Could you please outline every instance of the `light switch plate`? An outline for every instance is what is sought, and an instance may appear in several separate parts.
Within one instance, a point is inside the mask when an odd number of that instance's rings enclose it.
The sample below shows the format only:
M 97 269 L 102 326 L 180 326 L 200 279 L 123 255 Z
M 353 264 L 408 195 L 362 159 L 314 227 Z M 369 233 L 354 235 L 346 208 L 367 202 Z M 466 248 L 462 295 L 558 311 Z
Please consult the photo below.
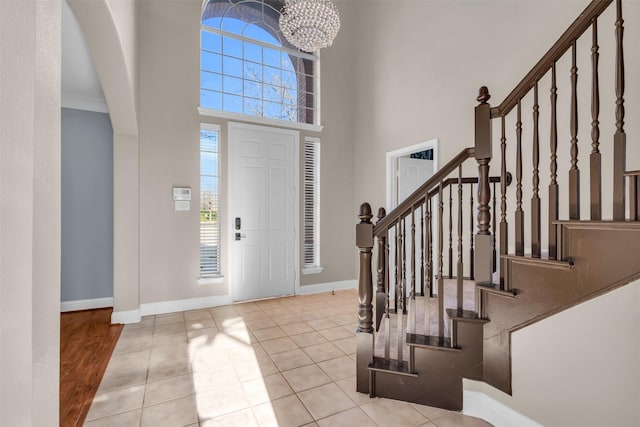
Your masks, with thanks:
M 190 202 L 188 201 L 175 201 L 174 204 L 175 207 L 175 211 L 189 211 L 190 209 Z

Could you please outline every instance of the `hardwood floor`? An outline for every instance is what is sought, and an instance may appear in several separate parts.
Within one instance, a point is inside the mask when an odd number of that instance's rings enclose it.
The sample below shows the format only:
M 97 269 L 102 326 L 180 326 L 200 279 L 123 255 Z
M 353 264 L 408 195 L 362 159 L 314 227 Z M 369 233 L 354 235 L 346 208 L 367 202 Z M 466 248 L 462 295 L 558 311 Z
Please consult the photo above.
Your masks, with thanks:
M 112 325 L 110 321 L 112 308 L 101 309 L 72 312 L 61 314 L 60 346 L 61 350 L 60 365 L 60 426 L 69 427 L 81 426 L 86 416 L 124 325 Z

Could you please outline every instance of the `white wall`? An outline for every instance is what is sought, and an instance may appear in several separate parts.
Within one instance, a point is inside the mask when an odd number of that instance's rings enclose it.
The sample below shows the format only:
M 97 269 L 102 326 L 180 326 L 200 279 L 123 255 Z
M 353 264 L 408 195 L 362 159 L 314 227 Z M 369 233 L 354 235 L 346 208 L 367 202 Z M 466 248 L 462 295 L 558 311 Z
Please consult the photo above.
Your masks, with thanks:
M 369 201 L 375 207 L 384 205 L 384 153 L 436 137 L 440 139 L 440 160 L 443 165 L 463 148 L 473 146 L 473 112 L 479 87 L 485 85 L 490 89 L 492 106 L 498 105 L 576 18 L 589 2 L 584 0 L 555 2 L 547 1 L 373 1 L 350 0 L 339 2 L 340 10 L 351 10 L 342 26 L 357 28 L 350 68 L 354 74 L 354 176 L 356 201 Z M 610 8 L 600 22 L 601 137 L 604 173 L 610 170 L 614 103 L 614 8 Z M 640 2 L 624 0 L 626 61 L 626 129 L 629 136 L 640 133 L 640 82 L 632 77 L 640 72 L 640 58 L 634 51 L 634 41 L 640 39 Z M 582 170 L 582 210 L 585 218 L 588 213 L 588 154 L 591 150 L 590 40 L 581 40 L 578 46 L 579 88 L 579 139 L 580 155 L 579 166 Z M 569 62 L 564 58 L 558 63 L 559 169 L 562 199 L 566 200 L 569 162 Z M 549 78 L 544 78 L 540 87 L 540 185 L 545 188 L 549 182 Z M 528 219 L 532 168 L 532 101 L 528 98 L 523 101 L 524 134 L 523 139 L 525 210 Z M 628 169 L 640 169 L 640 145 L 629 143 Z M 510 117 L 507 122 L 509 156 L 515 159 L 515 123 Z M 499 121 L 495 120 L 493 158 L 499 157 Z M 515 184 L 509 188 L 509 210 L 514 206 Z M 604 201 L 610 206 L 609 186 L 604 184 Z M 476 166 L 470 161 L 465 173 L 476 173 Z M 491 175 L 500 173 L 498 163 L 493 161 Z M 515 162 L 510 162 L 509 169 L 515 175 Z M 564 202 L 561 212 L 566 215 L 568 211 Z M 548 209 L 543 201 L 543 213 Z
M 197 109 L 199 102 L 199 49 L 201 0 L 182 1 L 140 2 L 138 24 L 140 86 L 139 97 L 140 139 L 140 300 L 141 304 L 228 294 L 228 252 L 225 246 L 226 234 L 230 225 L 224 202 L 227 198 L 225 181 L 227 142 L 227 120 L 200 116 Z M 324 270 L 321 274 L 300 277 L 302 285 L 354 279 L 354 226 L 357 220 L 352 193 L 353 138 L 352 133 L 353 96 L 351 76 L 342 66 L 345 57 L 349 58 L 352 53 L 349 27 L 345 26 L 332 47 L 322 52 L 321 79 L 323 132 L 301 131 L 301 142 L 305 135 L 319 136 L 321 140 L 321 204 L 321 259 Z M 221 124 L 220 146 L 222 167 L 222 272 L 225 277 L 223 283 L 212 285 L 198 285 L 199 265 L 199 195 L 199 126 L 201 121 Z M 195 189 L 191 212 L 174 212 L 171 196 L 172 186 L 186 186 Z
M 58 419 L 60 270 L 60 28 L 60 1 L 26 2 L 0 2 L 0 55 L 3 59 L 0 69 L 0 189 L 1 200 L 0 211 L 0 425 L 7 426 L 49 425 Z

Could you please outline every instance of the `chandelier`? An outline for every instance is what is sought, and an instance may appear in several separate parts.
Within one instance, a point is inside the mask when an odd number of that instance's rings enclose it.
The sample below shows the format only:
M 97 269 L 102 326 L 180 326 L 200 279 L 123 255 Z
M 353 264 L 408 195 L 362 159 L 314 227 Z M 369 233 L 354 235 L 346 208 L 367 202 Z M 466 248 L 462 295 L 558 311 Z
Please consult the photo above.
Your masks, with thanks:
M 331 45 L 340 28 L 340 21 L 337 7 L 329 0 L 285 0 L 281 16 L 279 22 L 280 29 L 286 40 L 296 47 L 307 52 L 313 52 L 321 48 L 327 47 Z

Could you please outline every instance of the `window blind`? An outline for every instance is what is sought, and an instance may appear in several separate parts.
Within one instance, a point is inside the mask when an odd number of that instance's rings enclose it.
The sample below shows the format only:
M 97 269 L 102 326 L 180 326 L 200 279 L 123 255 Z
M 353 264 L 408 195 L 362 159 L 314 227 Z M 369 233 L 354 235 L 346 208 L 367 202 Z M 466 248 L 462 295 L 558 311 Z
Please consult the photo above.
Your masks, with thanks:
M 320 264 L 319 244 L 320 228 L 319 224 L 320 200 L 320 182 L 319 178 L 320 164 L 320 139 L 307 137 L 304 143 L 304 234 L 303 261 L 304 259 L 304 267 L 318 267 Z

